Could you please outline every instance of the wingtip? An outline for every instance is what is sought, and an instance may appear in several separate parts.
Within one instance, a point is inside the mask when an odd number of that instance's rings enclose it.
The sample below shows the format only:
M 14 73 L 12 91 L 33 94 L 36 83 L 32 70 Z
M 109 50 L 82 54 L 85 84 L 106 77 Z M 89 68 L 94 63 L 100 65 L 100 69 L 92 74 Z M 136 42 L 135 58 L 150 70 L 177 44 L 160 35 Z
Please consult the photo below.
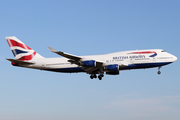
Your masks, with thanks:
M 57 50 L 53 49 L 55 48 L 49 47 L 47 48 L 52 52 L 57 52 Z

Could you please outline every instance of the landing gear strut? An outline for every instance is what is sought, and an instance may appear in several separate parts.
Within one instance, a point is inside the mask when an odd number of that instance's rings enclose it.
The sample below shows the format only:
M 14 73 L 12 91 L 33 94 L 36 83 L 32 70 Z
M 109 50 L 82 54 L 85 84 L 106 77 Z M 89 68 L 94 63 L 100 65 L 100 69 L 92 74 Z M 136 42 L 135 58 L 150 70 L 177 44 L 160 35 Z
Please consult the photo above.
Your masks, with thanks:
M 160 76 L 161 73 L 160 68 L 162 67 L 158 67 L 158 72 L 157 72 Z
M 104 72 L 103 67 L 100 67 L 98 72 L 93 74 L 91 74 L 90 78 L 93 79 L 93 78 L 97 78 L 96 74 L 100 74 L 98 76 L 99 81 L 100 79 L 101 81 L 103 76 L 104 78 Z

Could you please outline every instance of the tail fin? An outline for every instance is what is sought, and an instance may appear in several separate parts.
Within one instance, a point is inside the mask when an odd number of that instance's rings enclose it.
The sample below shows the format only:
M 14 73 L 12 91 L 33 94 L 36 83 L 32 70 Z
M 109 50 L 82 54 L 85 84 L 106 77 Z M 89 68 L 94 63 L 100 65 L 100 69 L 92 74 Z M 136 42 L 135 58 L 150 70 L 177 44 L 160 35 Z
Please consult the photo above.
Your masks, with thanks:
M 14 55 L 15 59 L 22 61 L 29 61 L 36 58 L 43 58 L 42 56 L 37 53 L 21 41 L 17 38 L 14 36 L 10 37 L 6 37 L 6 39 Z

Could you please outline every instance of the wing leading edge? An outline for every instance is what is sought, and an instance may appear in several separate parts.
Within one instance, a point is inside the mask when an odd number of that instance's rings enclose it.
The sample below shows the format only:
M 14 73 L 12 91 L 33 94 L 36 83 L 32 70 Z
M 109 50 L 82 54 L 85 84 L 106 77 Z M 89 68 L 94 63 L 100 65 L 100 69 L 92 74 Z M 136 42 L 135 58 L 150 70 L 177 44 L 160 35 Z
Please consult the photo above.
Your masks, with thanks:
M 73 55 L 69 54 L 64 52 L 58 51 L 51 47 L 48 47 L 50 51 L 62 56 L 72 60 L 79 61 L 81 59 L 83 58 Z

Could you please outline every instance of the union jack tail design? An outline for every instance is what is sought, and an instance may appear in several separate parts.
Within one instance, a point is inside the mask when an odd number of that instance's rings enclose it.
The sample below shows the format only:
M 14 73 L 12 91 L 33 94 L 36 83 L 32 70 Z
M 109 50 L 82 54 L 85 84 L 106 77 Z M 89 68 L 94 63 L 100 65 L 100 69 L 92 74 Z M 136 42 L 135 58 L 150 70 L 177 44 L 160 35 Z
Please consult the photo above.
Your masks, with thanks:
M 10 47 L 15 58 L 15 59 L 23 61 L 29 61 L 35 58 L 43 58 L 42 56 L 37 53 L 21 41 L 17 38 L 14 36 L 10 37 L 6 37 L 6 39 Z

